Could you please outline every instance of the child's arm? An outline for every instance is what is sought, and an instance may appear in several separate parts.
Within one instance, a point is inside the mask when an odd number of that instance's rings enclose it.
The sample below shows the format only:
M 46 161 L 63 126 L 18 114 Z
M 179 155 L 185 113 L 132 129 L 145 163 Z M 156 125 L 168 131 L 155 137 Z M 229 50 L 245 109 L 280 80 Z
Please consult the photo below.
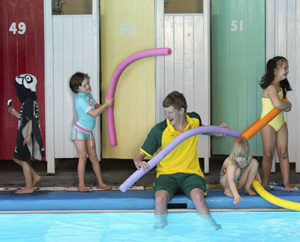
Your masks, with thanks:
M 11 107 L 10 106 L 8 110 L 9 112 L 10 113 L 17 118 L 19 118 L 19 113 L 14 109 L 16 108 Z
M 106 110 L 106 108 L 113 105 L 113 99 L 106 99 L 105 103 L 101 105 L 100 104 L 96 104 L 95 107 L 95 109 L 92 109 L 87 113 L 93 117 L 96 117 L 97 116 Z
M 23 145 L 28 144 L 32 143 L 31 142 L 32 128 L 32 120 L 29 120 L 28 123 L 27 131 L 26 136 L 24 140 Z
M 235 173 L 237 168 L 238 167 L 230 162 L 227 168 L 227 174 L 228 184 L 231 191 L 233 195 L 234 199 L 234 200 L 233 204 L 236 205 L 239 201 L 243 200 L 242 199 L 238 192 L 235 181 L 234 180 Z
M 286 112 L 291 110 L 291 106 L 292 106 L 290 102 L 288 101 L 282 101 L 278 96 L 276 88 L 272 85 L 270 85 L 267 89 L 267 95 L 270 99 L 273 105 L 278 108 Z

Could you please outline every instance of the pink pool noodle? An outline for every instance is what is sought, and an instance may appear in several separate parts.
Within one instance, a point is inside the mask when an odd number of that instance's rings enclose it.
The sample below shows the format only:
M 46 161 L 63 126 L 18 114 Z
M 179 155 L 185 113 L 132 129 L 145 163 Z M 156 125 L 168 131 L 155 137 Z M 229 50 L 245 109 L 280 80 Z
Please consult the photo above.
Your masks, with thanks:
M 138 52 L 128 57 L 120 63 L 114 72 L 113 76 L 112 76 L 110 84 L 107 95 L 106 99 L 113 99 L 115 94 L 116 87 L 120 76 L 125 68 L 129 65 L 137 60 L 147 57 L 158 56 L 163 56 L 172 54 L 172 50 L 169 48 L 156 48 L 152 49 L 149 49 Z M 113 106 L 107 108 L 107 123 L 110 146 L 117 146 L 114 118 Z
M 241 133 L 237 131 L 226 128 L 223 128 L 219 126 L 201 126 L 187 131 L 183 133 L 176 138 L 172 141 L 163 149 L 148 162 L 149 167 L 147 170 L 139 169 L 134 172 L 129 178 L 123 182 L 119 188 L 122 192 L 126 192 L 135 182 L 154 167 L 167 155 L 177 146 L 182 142 L 188 138 L 195 135 L 205 133 L 213 133 L 222 134 L 233 137 L 238 138 L 241 136 Z

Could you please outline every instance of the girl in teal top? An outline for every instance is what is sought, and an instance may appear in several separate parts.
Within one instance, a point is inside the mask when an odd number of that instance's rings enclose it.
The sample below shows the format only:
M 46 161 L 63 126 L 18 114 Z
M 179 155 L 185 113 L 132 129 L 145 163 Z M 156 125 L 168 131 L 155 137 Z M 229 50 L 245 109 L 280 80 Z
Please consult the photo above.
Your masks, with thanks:
M 101 171 L 95 148 L 95 142 L 92 131 L 95 127 L 96 117 L 100 114 L 105 111 L 106 108 L 113 105 L 113 100 L 106 100 L 103 105 L 97 104 L 92 95 L 91 94 L 91 88 L 89 80 L 91 78 L 86 74 L 78 72 L 71 77 L 69 84 L 72 91 L 76 93 L 75 104 L 78 120 L 75 124 L 73 128 L 72 135 L 72 140 L 74 141 L 79 158 L 78 165 L 78 176 L 79 182 L 78 187 L 78 191 L 83 192 L 88 192 L 92 190 L 85 185 L 84 178 L 87 155 L 92 164 L 93 170 L 97 179 L 98 183 L 98 188 L 103 188 L 110 191 L 111 187 L 105 184 L 102 179 Z

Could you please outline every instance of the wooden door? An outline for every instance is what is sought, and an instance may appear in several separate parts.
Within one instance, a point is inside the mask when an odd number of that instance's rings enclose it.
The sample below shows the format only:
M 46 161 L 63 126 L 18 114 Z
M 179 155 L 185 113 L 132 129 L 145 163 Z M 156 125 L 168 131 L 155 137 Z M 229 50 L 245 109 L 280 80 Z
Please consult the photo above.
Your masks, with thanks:
M 115 95 L 114 114 L 117 142 L 117 146 L 112 147 L 109 145 L 106 118 L 106 114 L 102 114 L 102 158 L 112 158 L 131 159 L 145 140 L 147 134 L 155 123 L 155 57 L 141 59 L 133 63 L 125 69 L 119 79 Z M 155 47 L 155 33 L 154 0 L 100 0 L 101 50 L 101 88 L 102 102 L 104 102 L 109 86 L 112 75 L 119 64 L 127 57 L 139 51 L 150 49 Z
M 259 85 L 259 81 L 264 73 L 265 65 L 265 1 L 259 0 L 212 0 L 212 12 L 211 41 L 212 64 L 211 68 L 212 76 L 212 123 L 217 125 L 223 122 L 227 123 L 231 128 L 242 132 L 260 116 L 261 112 L 261 89 Z M 212 137 L 212 154 L 229 154 L 233 143 L 231 137 L 220 138 Z M 249 141 L 253 155 L 262 155 L 262 147 L 260 134 L 257 134 Z
M 37 77 L 38 82 L 37 87 L 37 95 L 40 112 L 40 119 L 43 138 L 45 141 L 45 134 L 44 81 L 44 27 L 43 0 L 0 0 L 0 81 L 0 110 L 1 112 L 0 125 L 2 132 L 0 142 L 0 159 L 11 159 L 15 147 L 17 126 L 17 119 L 8 113 L 7 102 L 8 99 L 13 99 L 13 104 L 18 110 L 21 105 L 17 97 L 14 87 L 14 79 L 18 74 L 29 73 Z
M 174 90 L 184 93 L 187 101 L 188 108 L 188 112 L 194 111 L 198 112 L 204 125 L 210 125 L 210 48 L 209 13 L 210 5 L 208 0 L 202 2 L 203 6 L 199 8 L 203 10 L 198 13 L 170 13 L 166 14 L 164 8 L 164 0 L 156 0 L 156 13 L 157 31 L 156 35 L 158 47 L 170 47 L 173 51 L 172 55 L 157 59 L 156 102 L 157 123 L 165 118 L 162 103 L 165 96 L 170 92 Z M 206 135 L 200 135 L 197 150 L 199 157 L 204 158 L 204 172 L 209 173 L 210 141 L 210 137 Z

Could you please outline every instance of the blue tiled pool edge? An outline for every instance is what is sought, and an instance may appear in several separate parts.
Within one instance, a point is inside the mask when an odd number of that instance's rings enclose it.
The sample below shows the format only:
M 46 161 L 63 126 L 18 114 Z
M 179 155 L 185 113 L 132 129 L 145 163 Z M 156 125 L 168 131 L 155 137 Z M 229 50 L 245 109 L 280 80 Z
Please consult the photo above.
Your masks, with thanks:
M 15 194 L 12 192 L 0 192 L 0 211 L 30 211 L 53 210 L 141 210 L 154 209 L 154 199 L 152 191 L 128 191 L 125 193 L 118 191 L 99 191 L 86 193 L 74 192 L 43 192 L 39 191 L 32 194 Z M 280 208 L 279 207 L 268 202 L 259 196 L 252 196 L 241 194 L 243 201 L 234 207 L 233 203 L 233 199 L 225 196 L 224 197 L 223 190 L 209 190 L 206 198 L 205 199 L 209 209 L 264 209 Z M 273 191 L 272 194 L 280 198 L 296 202 L 300 202 L 300 193 L 298 192 Z M 184 195 L 177 195 L 171 200 L 170 204 L 178 204 L 182 205 L 186 204 L 186 209 L 193 209 L 194 206 L 191 200 Z

